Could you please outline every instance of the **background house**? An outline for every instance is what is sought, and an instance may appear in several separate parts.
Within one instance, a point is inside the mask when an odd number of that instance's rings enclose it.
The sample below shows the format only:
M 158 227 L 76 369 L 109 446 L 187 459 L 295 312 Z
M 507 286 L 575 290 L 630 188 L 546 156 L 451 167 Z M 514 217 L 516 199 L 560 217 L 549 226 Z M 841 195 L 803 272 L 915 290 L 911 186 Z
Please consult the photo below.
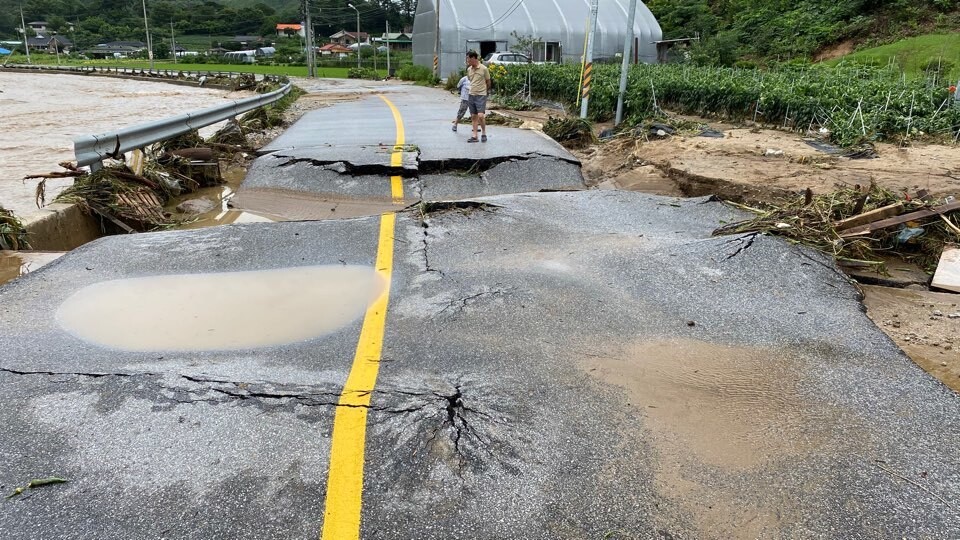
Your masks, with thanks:
M 331 43 L 336 43 L 340 45 L 347 46 L 354 44 L 358 42 L 369 43 L 369 34 L 365 32 L 361 32 L 358 34 L 355 32 L 349 32 L 342 30 L 330 36 Z
M 281 37 L 290 37 L 296 35 L 296 36 L 305 37 L 304 25 L 300 24 L 290 24 L 278 23 L 276 26 L 277 35 Z
M 406 33 L 401 32 L 399 33 L 385 33 L 378 37 L 372 38 L 373 44 L 378 47 L 384 45 L 388 42 L 391 51 L 412 51 L 412 36 Z
M 48 37 L 38 36 L 27 39 L 27 46 L 32 50 L 54 53 L 59 52 L 68 54 L 73 45 L 71 41 L 63 36 L 55 35 Z
M 49 28 L 49 23 L 45 21 L 34 21 L 27 23 L 27 26 L 31 28 L 36 34 L 45 36 L 50 33 Z M 71 32 L 74 31 L 74 27 L 73 23 L 67 22 L 66 30 Z
M 465 66 L 465 53 L 472 49 L 478 51 L 482 57 L 491 52 L 507 51 L 516 40 L 511 33 L 542 39 L 533 52 L 535 61 L 579 62 L 583 53 L 590 3 L 582 0 L 525 0 L 519 4 L 516 0 L 478 0 L 469 8 L 469 16 L 465 13 L 463 3 L 456 0 L 418 0 L 412 35 L 414 63 L 432 68 L 435 52 L 439 57 L 439 75 L 444 76 Z M 623 49 L 629 0 L 606 0 L 600 3 L 593 52 L 595 61 L 613 60 Z M 634 61 L 652 63 L 658 61 L 655 43 L 663 38 L 659 23 L 643 2 L 638 1 L 634 26 Z M 440 17 L 437 25 L 438 3 Z
M 143 42 L 135 41 L 116 41 L 96 45 L 95 47 L 83 51 L 84 55 L 90 58 L 98 58 L 102 59 L 106 58 L 127 57 L 131 56 L 145 50 L 146 46 Z
M 321 55 L 329 55 L 348 54 L 353 52 L 351 49 L 338 43 L 329 43 L 319 48 L 318 51 Z

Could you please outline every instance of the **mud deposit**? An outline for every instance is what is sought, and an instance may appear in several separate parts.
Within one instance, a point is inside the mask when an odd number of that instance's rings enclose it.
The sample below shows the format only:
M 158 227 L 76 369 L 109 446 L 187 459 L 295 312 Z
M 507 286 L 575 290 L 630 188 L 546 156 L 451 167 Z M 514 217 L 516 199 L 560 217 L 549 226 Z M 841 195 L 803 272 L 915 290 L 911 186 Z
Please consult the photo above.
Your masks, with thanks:
M 776 533 L 782 523 L 790 523 L 793 504 L 772 484 L 748 494 L 738 488 L 736 480 L 703 482 L 703 470 L 714 478 L 733 478 L 781 468 L 786 461 L 816 452 L 823 445 L 834 422 L 828 411 L 806 402 L 798 392 L 803 363 L 797 358 L 784 358 L 782 351 L 736 347 L 684 339 L 636 343 L 626 350 L 613 352 L 581 362 L 581 368 L 600 380 L 624 390 L 628 404 L 644 412 L 649 437 L 659 455 L 657 477 L 658 489 L 687 512 L 705 538 L 757 538 Z
M 955 147 L 922 143 L 901 147 L 891 144 L 876 144 L 878 157 L 874 159 L 853 159 L 825 153 L 810 146 L 799 133 L 711 123 L 711 128 L 722 133 L 722 138 L 700 137 L 695 133 L 679 134 L 661 139 L 649 138 L 619 137 L 574 154 L 583 161 L 584 175 L 591 184 L 603 187 L 675 195 L 698 196 L 711 194 L 739 202 L 773 202 L 810 188 L 815 193 L 826 193 L 840 187 L 866 186 L 873 182 L 882 187 L 899 192 L 906 190 L 913 194 L 924 188 L 934 195 L 955 194 L 960 192 L 960 154 Z M 704 119 L 690 118 L 700 123 Z
M 868 316 L 902 349 L 921 367 L 953 390 L 960 392 L 960 295 L 945 293 L 887 288 L 876 286 L 862 286 Z

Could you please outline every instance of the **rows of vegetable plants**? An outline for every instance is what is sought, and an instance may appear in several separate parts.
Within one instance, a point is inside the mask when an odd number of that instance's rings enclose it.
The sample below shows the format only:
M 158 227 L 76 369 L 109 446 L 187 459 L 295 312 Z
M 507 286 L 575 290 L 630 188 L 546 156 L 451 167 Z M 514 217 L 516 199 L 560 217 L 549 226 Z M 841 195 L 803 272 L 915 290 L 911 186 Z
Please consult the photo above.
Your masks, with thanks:
M 866 67 L 833 67 L 811 66 L 765 70 L 672 65 L 636 65 L 630 69 L 624 106 L 626 118 L 636 121 L 660 115 L 663 110 L 733 120 L 752 120 L 803 131 L 825 129 L 833 141 L 842 145 L 852 145 L 860 142 L 921 137 L 925 135 L 958 137 L 960 129 L 960 104 L 955 103 L 950 88 L 932 86 L 923 80 L 905 78 L 891 70 Z M 533 65 L 529 66 L 511 66 L 494 74 L 495 84 L 500 94 L 518 94 L 524 92 L 529 68 L 532 95 L 575 105 L 579 87 L 579 65 Z M 591 119 L 600 121 L 610 119 L 615 112 L 619 81 L 619 66 L 595 65 L 589 108 Z

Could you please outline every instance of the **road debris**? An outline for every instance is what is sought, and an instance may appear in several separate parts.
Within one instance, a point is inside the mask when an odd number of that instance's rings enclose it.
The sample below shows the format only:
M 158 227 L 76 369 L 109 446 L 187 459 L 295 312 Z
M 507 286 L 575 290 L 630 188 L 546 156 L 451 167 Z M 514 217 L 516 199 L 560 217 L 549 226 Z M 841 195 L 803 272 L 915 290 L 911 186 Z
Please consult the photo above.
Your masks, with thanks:
M 543 132 L 567 148 L 579 148 L 595 142 L 596 141 L 591 124 L 586 120 L 578 118 L 558 118 L 550 116 L 543 127 Z
M 934 287 L 955 292 L 960 292 L 960 246 L 956 245 L 948 245 L 943 250 L 942 254 L 931 284 Z M 960 318 L 960 313 L 954 313 L 947 316 L 950 318 Z
M 11 499 L 19 496 L 29 489 L 33 489 L 44 486 L 55 484 L 66 483 L 70 480 L 58 477 L 47 477 L 49 478 L 33 479 L 25 486 L 17 487 L 11 494 L 6 497 L 6 499 Z
M 11 211 L 7 210 L 0 206 L 0 249 L 8 250 L 29 249 L 29 244 L 27 240 L 27 234 L 22 223 Z
M 841 189 L 830 193 L 814 196 L 809 192 L 781 205 L 766 204 L 761 208 L 735 205 L 758 215 L 752 219 L 727 225 L 716 230 L 715 235 L 754 233 L 758 232 L 782 236 L 794 243 L 806 245 L 833 256 L 842 264 L 883 269 L 885 256 L 893 255 L 914 263 L 929 271 L 934 268 L 945 243 L 959 238 L 957 226 L 953 219 L 960 215 L 960 201 L 936 205 L 936 201 L 927 202 L 885 189 L 874 184 L 866 188 Z

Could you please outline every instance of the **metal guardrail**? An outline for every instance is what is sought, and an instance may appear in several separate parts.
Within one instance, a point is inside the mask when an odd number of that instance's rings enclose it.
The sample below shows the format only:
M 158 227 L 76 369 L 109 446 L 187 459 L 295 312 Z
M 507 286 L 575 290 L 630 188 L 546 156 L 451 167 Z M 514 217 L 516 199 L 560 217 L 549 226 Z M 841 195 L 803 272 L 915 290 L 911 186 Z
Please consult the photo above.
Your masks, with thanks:
M 211 77 L 236 78 L 243 76 L 255 78 L 257 74 L 246 72 L 220 71 L 198 70 L 199 71 L 187 70 L 167 69 L 163 70 L 143 68 L 132 68 L 101 66 L 59 66 L 39 65 L 9 64 L 11 65 L 0 66 L 0 70 L 7 69 L 41 71 L 73 73 L 96 74 L 100 73 L 152 77 L 181 77 L 198 78 L 202 76 Z
M 189 132 L 233 117 L 243 113 L 275 102 L 289 93 L 292 88 L 291 82 L 278 90 L 268 93 L 165 119 L 124 128 L 117 131 L 94 135 L 81 136 L 74 139 L 75 154 L 78 166 L 90 166 L 93 171 L 100 169 L 103 158 L 117 157 L 125 152 L 146 147 L 151 144 L 178 136 Z

